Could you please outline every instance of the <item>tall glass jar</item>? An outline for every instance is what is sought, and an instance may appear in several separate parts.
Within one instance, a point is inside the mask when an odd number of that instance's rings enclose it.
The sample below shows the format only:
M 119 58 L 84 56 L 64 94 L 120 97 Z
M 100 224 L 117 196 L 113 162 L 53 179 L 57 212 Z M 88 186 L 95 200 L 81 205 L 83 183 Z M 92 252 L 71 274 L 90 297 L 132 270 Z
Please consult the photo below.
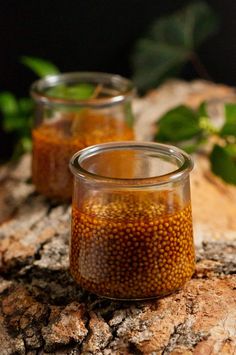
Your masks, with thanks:
M 120 142 L 116 143 L 100 144 L 82 150 L 73 156 L 70 163 L 70 168 L 74 176 L 74 186 L 72 212 L 72 228 L 70 246 L 70 270 L 73 277 L 82 287 L 101 296 L 117 299 L 146 299 L 165 295 L 181 288 L 192 276 L 195 266 L 190 193 L 189 175 L 193 165 L 191 158 L 184 152 L 176 147 L 154 143 Z
M 72 177 L 68 168 L 69 159 L 75 152 L 90 145 L 105 142 L 118 141 L 134 139 L 134 134 L 132 125 L 133 121 L 131 103 L 134 93 L 134 88 L 132 82 L 118 75 L 101 73 L 85 72 L 78 72 L 49 76 L 34 83 L 31 89 L 31 94 L 35 102 L 35 125 L 32 132 L 33 146 L 32 177 L 37 191 L 51 198 L 66 199 L 71 198 L 72 190 Z

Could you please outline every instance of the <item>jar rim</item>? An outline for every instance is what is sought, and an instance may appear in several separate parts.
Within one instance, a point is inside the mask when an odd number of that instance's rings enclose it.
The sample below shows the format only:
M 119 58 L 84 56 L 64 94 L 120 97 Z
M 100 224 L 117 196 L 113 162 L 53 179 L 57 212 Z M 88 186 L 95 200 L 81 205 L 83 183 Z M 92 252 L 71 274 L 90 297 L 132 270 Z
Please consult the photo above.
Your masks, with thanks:
M 193 167 L 193 160 L 186 152 L 174 146 L 170 145 L 152 142 L 123 141 L 121 142 L 103 143 L 87 147 L 75 153 L 70 160 L 69 167 L 74 176 L 102 183 L 119 184 L 119 187 L 126 186 L 138 188 L 148 186 L 161 185 L 166 184 L 180 180 L 189 174 Z M 175 158 L 181 161 L 181 166 L 174 170 L 165 174 L 152 177 L 138 178 L 117 178 L 99 175 L 91 172 L 83 168 L 81 164 L 83 160 L 99 152 L 102 152 L 118 150 L 133 150 L 131 149 L 140 150 L 147 150 L 164 155 Z
M 49 75 L 36 81 L 31 85 L 30 92 L 33 99 L 37 102 L 50 105 L 64 105 L 79 106 L 98 107 L 109 106 L 129 100 L 133 97 L 136 91 L 132 81 L 120 75 L 116 74 L 101 72 L 69 72 L 53 75 Z M 76 99 L 60 98 L 55 96 L 47 95 L 46 90 L 61 84 L 86 83 L 86 80 L 98 85 L 101 84 L 111 84 L 118 92 L 114 96 L 97 98 L 81 99 Z

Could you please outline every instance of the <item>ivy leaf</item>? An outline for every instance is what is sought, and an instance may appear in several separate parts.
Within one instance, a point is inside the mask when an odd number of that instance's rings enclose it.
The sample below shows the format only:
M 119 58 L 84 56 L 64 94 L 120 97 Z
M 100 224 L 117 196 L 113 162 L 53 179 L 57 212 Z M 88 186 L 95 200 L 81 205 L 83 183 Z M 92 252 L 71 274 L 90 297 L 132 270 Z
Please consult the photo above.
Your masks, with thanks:
M 225 123 L 222 128 L 220 132 L 220 135 L 223 137 L 228 136 L 232 136 L 236 137 L 236 119 L 234 123 Z
M 234 123 L 236 120 L 236 104 L 232 103 L 225 103 L 224 107 L 225 109 L 225 119 L 227 123 Z
M 25 97 L 18 99 L 10 92 L 5 91 L 0 93 L 0 112 L 2 121 L 1 124 L 2 127 L 5 132 L 14 133 L 14 137 L 16 138 L 14 146 L 14 151 L 11 159 L 18 159 L 20 155 L 27 151 L 31 150 L 31 130 L 33 118 L 33 103 L 31 99 L 27 97 Z M 51 74 L 55 74 L 59 73 L 58 68 L 53 64 L 47 61 L 38 58 L 30 57 L 22 57 L 21 61 L 24 64 L 38 75 L 42 77 Z
M 22 146 L 24 152 L 27 152 L 31 150 L 32 148 L 32 139 L 31 141 L 30 137 L 25 136 L 21 138 L 21 142 Z
M 126 102 L 124 107 L 125 119 L 128 126 L 132 128 L 134 123 L 134 116 L 131 105 L 131 102 Z
M 207 103 L 204 101 L 199 105 L 198 109 L 198 113 L 199 117 L 208 117 L 207 107 Z
M 195 137 L 201 133 L 201 130 L 198 124 L 198 117 L 196 113 L 191 109 L 183 105 L 181 105 L 169 111 L 161 117 L 158 123 L 158 130 L 154 140 L 166 142 L 178 142 L 191 139 L 191 138 Z
M 229 104 L 225 104 L 225 123 L 221 129 L 220 134 L 223 137 L 228 136 L 232 136 L 236 137 L 236 104 L 232 103 L 227 103 Z
M 49 88 L 47 91 L 47 95 L 53 97 L 65 99 L 84 100 L 91 98 L 93 95 L 95 90 L 95 86 L 91 84 L 82 83 L 80 84 L 76 84 L 69 86 L 62 85 L 58 85 L 54 87 Z
M 210 155 L 211 166 L 212 170 L 215 174 L 219 176 L 225 181 L 229 183 L 234 184 L 236 185 L 236 156 L 232 155 L 232 151 L 230 152 L 227 146 L 223 147 L 219 146 L 218 144 L 214 145 L 213 149 Z
M 165 43 L 161 43 L 155 46 L 153 41 L 148 39 L 141 39 L 136 46 L 133 63 L 134 70 L 134 74 L 133 79 L 139 89 L 144 91 L 150 88 L 156 86 L 168 75 L 170 71 L 181 65 L 186 61 L 189 55 L 189 52 L 182 48 L 174 47 Z
M 161 80 L 165 79 L 169 73 L 177 68 L 181 68 L 183 64 L 192 58 L 196 58 L 195 49 L 211 35 L 216 32 L 218 25 L 217 17 L 209 6 L 205 3 L 201 1 L 200 2 L 189 4 L 181 10 L 168 16 L 159 18 L 151 27 L 146 37 L 138 40 L 135 46 L 132 61 L 134 72 L 133 79 L 141 90 L 146 90 L 159 84 Z
M 20 116 L 16 115 L 17 116 L 5 116 L 3 120 L 3 127 L 6 132 L 10 132 L 24 130 L 26 127 L 26 121 L 24 116 Z
M 19 110 L 20 111 L 22 115 L 27 115 L 32 114 L 34 105 L 33 106 L 33 102 L 30 98 L 26 97 L 25 98 L 21 98 L 18 100 L 18 104 Z
M 225 149 L 230 156 L 236 161 L 236 144 L 229 144 L 225 146 Z
M 21 61 L 24 65 L 30 69 L 37 75 L 40 77 L 44 77 L 48 75 L 58 74 L 60 72 L 58 68 L 52 63 L 48 61 L 39 58 L 33 57 L 23 56 L 21 59 Z
M 1 93 L 0 94 L 0 110 L 4 116 L 12 116 L 18 113 L 18 105 L 17 101 L 15 97 L 12 93 L 8 92 L 3 92 Z
M 197 150 L 203 144 L 207 142 L 209 136 L 219 137 L 221 135 L 220 141 L 224 142 L 224 146 L 217 144 L 215 144 L 209 156 L 212 171 L 226 182 L 236 185 L 236 108 L 236 104 L 225 104 L 225 123 L 222 129 L 220 130 L 212 125 L 207 113 L 206 104 L 202 103 L 196 111 L 182 105 L 175 108 L 163 115 L 158 123 L 158 130 L 156 135 L 156 139 L 165 142 L 170 142 L 177 143 L 179 147 L 191 153 Z
M 11 132 L 15 131 L 16 133 L 25 132 L 30 130 L 31 119 L 32 115 L 32 106 L 33 108 L 32 100 L 28 98 L 24 98 L 17 100 L 13 94 L 9 92 L 2 92 L 0 95 L 0 110 L 2 114 L 3 118 L 2 123 L 3 129 L 7 132 Z

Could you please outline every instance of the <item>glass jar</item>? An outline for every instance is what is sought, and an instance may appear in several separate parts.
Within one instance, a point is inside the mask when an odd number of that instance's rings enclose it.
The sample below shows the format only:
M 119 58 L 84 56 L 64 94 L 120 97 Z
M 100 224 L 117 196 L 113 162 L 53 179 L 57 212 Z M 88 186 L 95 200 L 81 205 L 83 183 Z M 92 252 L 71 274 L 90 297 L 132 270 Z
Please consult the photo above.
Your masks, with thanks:
M 32 177 L 37 191 L 51 198 L 66 199 L 71 198 L 72 190 L 72 177 L 68 167 L 68 163 L 72 155 L 77 151 L 90 145 L 105 142 L 128 140 L 134 139 L 133 122 L 131 103 L 134 93 L 134 88 L 132 82 L 118 75 L 101 73 L 85 72 L 78 72 L 49 76 L 34 83 L 31 89 L 31 94 L 35 102 L 35 125 L 32 132 L 33 146 Z
M 183 151 L 175 147 L 156 143 L 119 142 L 97 145 L 84 149 L 73 156 L 70 163 L 70 168 L 74 176 L 74 186 L 72 212 L 72 228 L 70 246 L 70 270 L 73 277 L 82 287 L 100 296 L 117 299 L 145 299 L 163 296 L 181 288 L 192 276 L 195 266 L 190 193 L 189 174 L 193 166 L 191 158 Z

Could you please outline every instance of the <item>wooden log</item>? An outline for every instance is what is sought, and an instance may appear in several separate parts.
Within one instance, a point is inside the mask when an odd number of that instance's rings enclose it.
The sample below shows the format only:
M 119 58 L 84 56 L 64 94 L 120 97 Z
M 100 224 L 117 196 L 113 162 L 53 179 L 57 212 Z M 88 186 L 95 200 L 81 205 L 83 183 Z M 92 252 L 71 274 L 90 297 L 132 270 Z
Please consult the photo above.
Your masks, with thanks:
M 1 185 L 0 194 L 0 274 L 0 354 L 86 354 L 107 355 L 140 354 L 149 355 L 212 354 L 236 354 L 236 224 L 235 214 L 236 188 L 225 184 L 211 173 L 205 159 L 197 157 L 196 162 L 197 166 L 192 175 L 192 190 L 197 261 L 196 271 L 193 277 L 182 290 L 162 299 L 143 302 L 116 302 L 100 298 L 83 290 L 73 282 L 68 272 L 68 242 L 70 230 L 70 206 L 53 203 L 36 193 L 30 181 L 30 156 L 25 156 L 17 166 L 4 166 L 0 172 Z M 157 93 L 163 101 L 164 94 L 161 90 L 148 97 L 136 103 L 138 126 L 145 117 L 146 106 L 153 116 L 158 104 L 158 99 L 152 99 Z M 179 83 L 192 90 L 191 84 Z

